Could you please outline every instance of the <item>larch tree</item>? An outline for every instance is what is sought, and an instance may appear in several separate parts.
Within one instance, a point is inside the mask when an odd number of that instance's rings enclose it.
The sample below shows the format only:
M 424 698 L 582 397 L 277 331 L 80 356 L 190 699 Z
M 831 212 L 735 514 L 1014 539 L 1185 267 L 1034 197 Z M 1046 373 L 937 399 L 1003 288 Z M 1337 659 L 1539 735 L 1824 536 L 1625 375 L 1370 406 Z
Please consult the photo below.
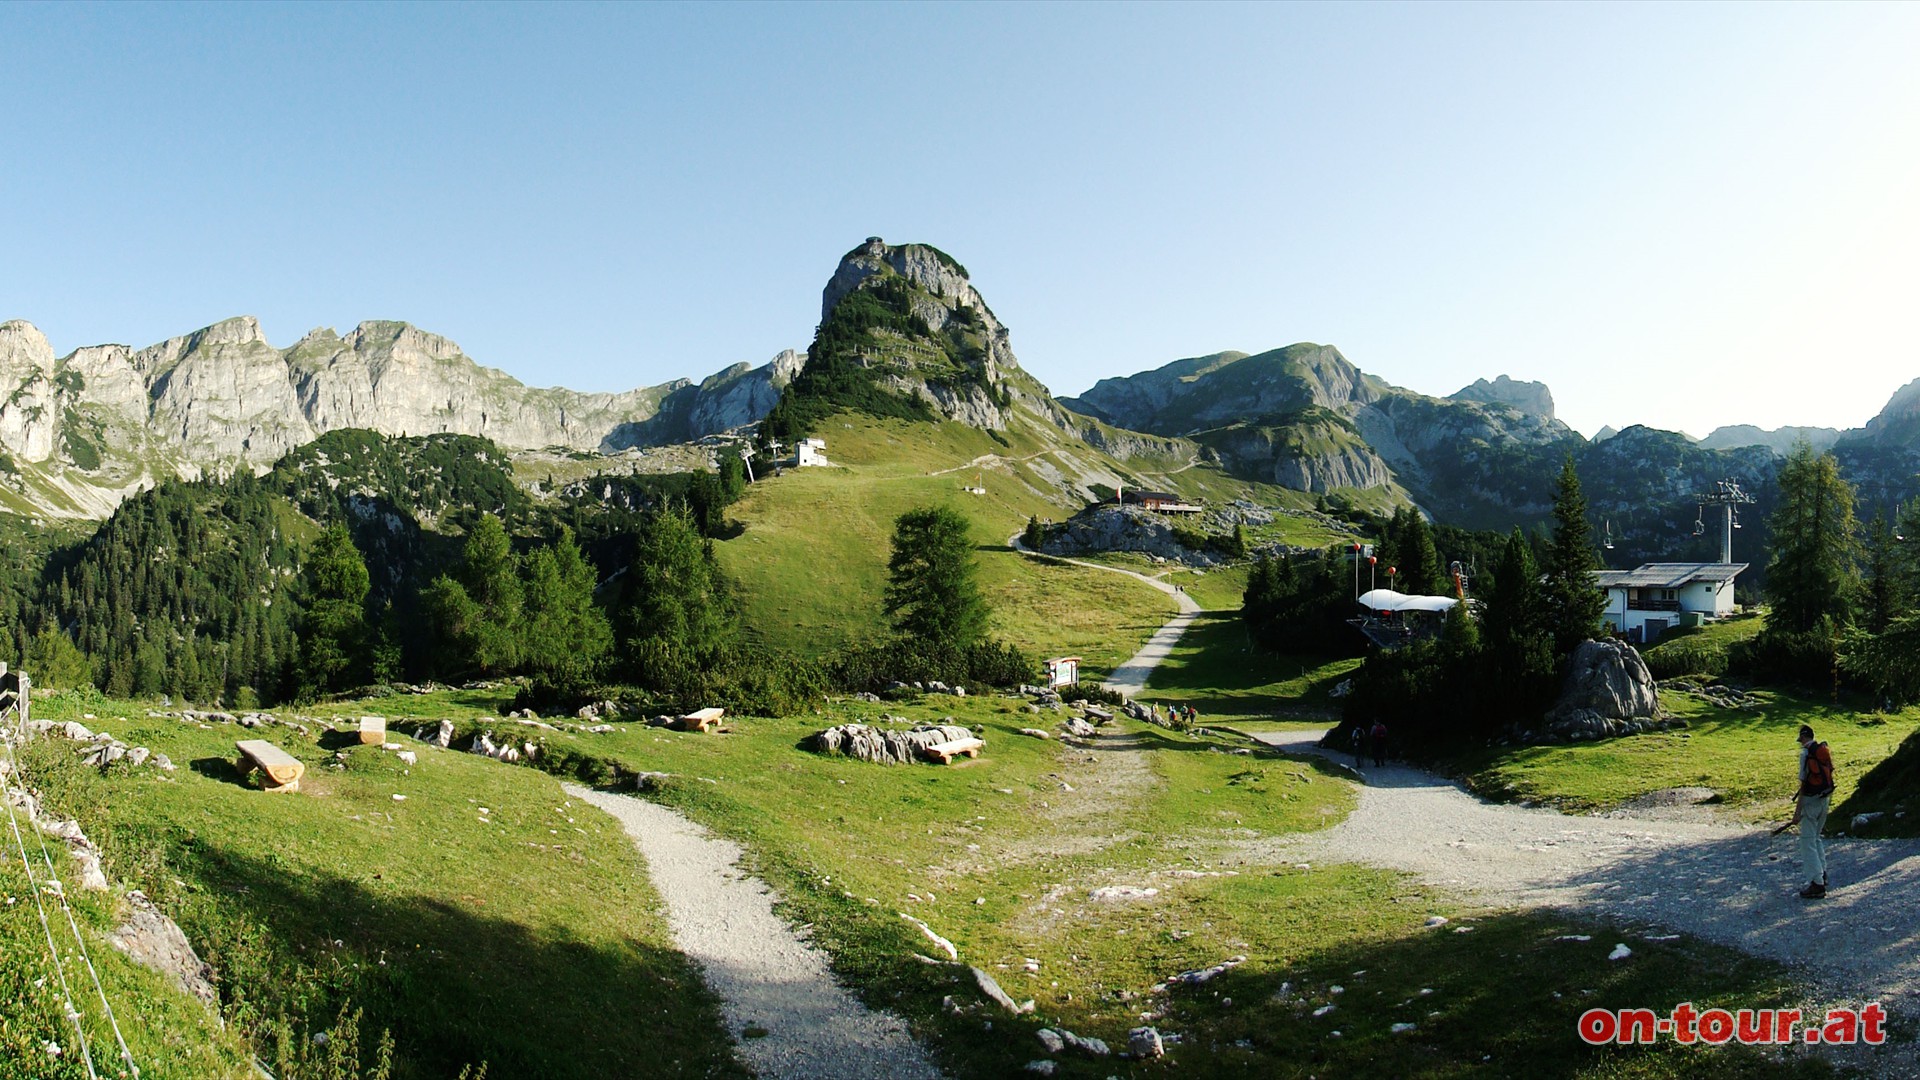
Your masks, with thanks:
M 1858 531 L 1852 486 L 1840 476 L 1837 458 L 1832 453 L 1818 454 L 1804 440 L 1795 445 L 1778 473 L 1779 501 L 1770 519 L 1771 555 L 1767 567 L 1768 629 L 1804 633 L 1824 624 L 1837 626 L 1848 621 L 1860 588 Z

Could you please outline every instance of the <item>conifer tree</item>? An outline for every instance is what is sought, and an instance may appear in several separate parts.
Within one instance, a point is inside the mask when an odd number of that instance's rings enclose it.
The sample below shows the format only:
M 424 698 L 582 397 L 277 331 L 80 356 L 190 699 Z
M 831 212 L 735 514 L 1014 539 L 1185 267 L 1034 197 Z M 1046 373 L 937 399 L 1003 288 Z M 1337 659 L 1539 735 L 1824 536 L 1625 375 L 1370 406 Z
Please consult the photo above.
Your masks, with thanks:
M 571 530 L 563 526 L 556 542 L 529 553 L 524 560 L 524 593 L 526 670 L 569 685 L 583 682 L 597 667 L 611 645 L 611 629 L 605 614 L 593 603 L 597 573 L 583 557 Z
M 1551 634 L 1547 628 L 1540 581 L 1527 537 L 1516 527 L 1503 548 L 1501 561 L 1486 599 L 1480 627 L 1483 684 L 1497 691 L 1488 695 L 1488 705 L 1512 720 L 1531 720 L 1529 713 L 1547 691 L 1555 669 Z
M 370 584 L 369 573 L 344 524 L 334 524 L 316 540 L 300 572 L 300 598 L 303 611 L 294 676 L 296 697 L 307 700 L 363 682 L 369 670 L 368 636 L 365 606 Z
M 1832 453 L 1817 455 L 1805 440 L 1795 444 L 1778 473 L 1779 501 L 1770 520 L 1771 557 L 1767 567 L 1768 629 L 1787 632 L 1808 632 L 1825 623 L 1833 627 L 1848 621 L 1859 586 L 1857 527 L 1852 486 L 1839 475 L 1838 461 Z
M 967 648 L 986 637 L 990 610 L 976 583 L 969 524 L 964 515 L 947 505 L 910 510 L 896 519 L 884 609 L 892 619 L 895 631 L 904 638 L 936 647 Z
M 628 677 L 638 684 L 667 690 L 717 665 L 734 644 L 735 624 L 730 589 L 714 557 L 711 541 L 701 537 L 693 520 L 684 512 L 666 511 L 652 515 L 637 537 L 635 553 L 625 578 L 619 625 Z
M 1565 656 L 1586 639 L 1603 636 L 1601 619 L 1606 603 L 1605 593 L 1598 585 L 1594 574 L 1600 567 L 1587 514 L 1587 505 L 1571 455 L 1567 457 L 1556 484 L 1553 505 L 1554 526 L 1544 560 L 1541 604 L 1556 656 Z
M 499 675 L 515 670 L 523 655 L 523 591 L 510 541 L 498 517 L 486 513 L 479 517 L 463 549 L 463 557 L 455 575 L 440 575 L 422 593 L 422 606 L 440 652 L 438 667 L 449 678 L 474 671 L 484 675 Z

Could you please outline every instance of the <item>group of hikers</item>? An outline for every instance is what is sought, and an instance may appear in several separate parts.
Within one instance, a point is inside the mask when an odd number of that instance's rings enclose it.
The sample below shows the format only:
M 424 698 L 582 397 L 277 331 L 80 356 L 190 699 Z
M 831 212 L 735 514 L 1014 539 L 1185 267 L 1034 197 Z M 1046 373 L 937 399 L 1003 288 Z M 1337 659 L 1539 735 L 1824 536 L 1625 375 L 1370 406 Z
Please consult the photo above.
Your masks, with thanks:
M 1165 706 L 1164 719 L 1160 706 L 1149 704 L 1148 708 L 1155 722 L 1171 724 L 1180 722 L 1189 727 L 1197 723 L 1199 714 L 1190 704 L 1169 703 Z
M 1370 746 L 1375 767 L 1384 767 L 1387 756 L 1388 730 L 1383 721 L 1377 719 L 1369 729 L 1364 723 L 1356 723 L 1353 727 L 1350 740 L 1356 770 L 1364 764 L 1364 757 Z

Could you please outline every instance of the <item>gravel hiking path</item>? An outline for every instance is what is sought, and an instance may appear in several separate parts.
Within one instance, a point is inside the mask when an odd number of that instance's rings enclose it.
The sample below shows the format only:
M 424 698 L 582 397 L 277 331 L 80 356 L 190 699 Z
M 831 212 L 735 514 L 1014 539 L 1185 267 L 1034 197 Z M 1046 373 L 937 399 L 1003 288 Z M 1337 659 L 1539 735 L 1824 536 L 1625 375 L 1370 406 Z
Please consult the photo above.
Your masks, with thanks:
M 1161 627 L 1132 658 L 1115 669 L 1102 687 L 1132 697 L 1141 694 L 1153 669 L 1169 655 L 1196 615 L 1205 609 L 1183 590 L 1157 578 L 1129 570 L 1076 559 L 1033 552 L 1024 545 L 1018 533 L 1008 539 L 1010 549 L 1032 556 L 1124 575 L 1142 582 L 1174 598 L 1180 614 Z
M 762 1080 L 936 1080 L 943 1075 L 898 1017 L 868 1009 L 832 979 L 825 954 L 802 940 L 772 909 L 774 897 L 767 885 L 738 868 L 742 849 L 672 810 L 641 799 L 566 784 L 568 796 L 596 806 L 617 818 L 646 860 L 653 885 L 666 903 L 671 931 L 678 948 L 700 965 L 706 982 L 718 997 L 739 1058 Z M 764 1030 L 764 1037 L 745 1037 L 749 1029 Z
M 1413 766 L 1363 767 L 1359 805 L 1342 824 L 1323 832 L 1259 841 L 1244 850 L 1249 857 L 1358 862 L 1392 868 L 1502 904 L 1569 909 L 1634 925 L 1665 927 L 1785 963 L 1809 976 L 1822 993 L 1843 1001 L 1882 1001 L 1892 1016 L 1889 1029 L 1912 1031 L 1920 1006 L 1920 923 L 1914 897 L 1920 894 L 1920 840 L 1829 840 L 1831 892 L 1823 901 L 1802 901 L 1796 834 L 1769 837 L 1766 830 L 1643 810 L 1591 816 L 1481 801 L 1451 781 Z M 1291 754 L 1320 754 L 1350 768 L 1352 756 L 1317 747 L 1322 731 L 1262 733 L 1255 738 Z M 1858 1063 L 1878 1075 L 1920 1075 L 1914 1042 Z M 1893 1052 L 1906 1072 L 1882 1072 Z M 1791 754 L 1782 766 L 1791 776 Z

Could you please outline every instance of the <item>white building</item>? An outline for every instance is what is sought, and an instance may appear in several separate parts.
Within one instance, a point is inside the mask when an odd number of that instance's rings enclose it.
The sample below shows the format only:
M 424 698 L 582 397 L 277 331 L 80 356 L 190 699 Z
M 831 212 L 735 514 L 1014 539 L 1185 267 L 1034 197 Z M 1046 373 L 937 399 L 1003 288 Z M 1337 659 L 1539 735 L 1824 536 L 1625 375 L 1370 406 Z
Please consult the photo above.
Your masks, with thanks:
M 825 441 L 816 437 L 801 440 L 796 449 L 795 467 L 826 466 L 831 464 L 825 454 Z
M 1734 612 L 1734 578 L 1748 566 L 1740 563 L 1647 563 L 1634 570 L 1597 570 L 1596 583 L 1607 592 L 1608 602 L 1603 618 L 1630 642 L 1652 644 L 1667 628 L 1726 617 Z

